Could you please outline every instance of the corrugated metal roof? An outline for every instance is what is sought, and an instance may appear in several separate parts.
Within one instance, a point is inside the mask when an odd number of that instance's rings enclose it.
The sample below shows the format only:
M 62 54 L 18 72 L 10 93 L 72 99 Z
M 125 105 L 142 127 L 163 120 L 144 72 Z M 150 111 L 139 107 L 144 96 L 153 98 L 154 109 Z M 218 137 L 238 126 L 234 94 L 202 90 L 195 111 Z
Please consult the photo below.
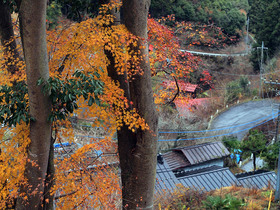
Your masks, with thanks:
M 192 171 L 191 174 L 183 177 L 178 178 L 179 182 L 183 184 L 186 187 L 194 188 L 198 190 L 209 191 L 221 188 L 222 187 L 230 186 L 235 185 L 240 185 L 237 179 L 231 172 L 228 168 L 218 168 L 214 166 L 214 169 L 212 165 L 212 167 L 209 167 Z
M 179 183 L 178 179 L 176 178 L 174 174 L 164 160 L 162 164 L 158 163 L 157 162 L 156 175 L 156 181 L 155 188 L 156 192 L 160 194 L 164 192 L 162 191 L 172 192 L 176 187 Z
M 275 189 L 276 187 L 276 182 L 277 178 L 275 172 L 266 172 L 260 171 L 262 172 L 256 171 L 255 174 L 253 172 L 237 174 L 236 176 L 239 181 L 243 187 L 248 188 L 253 188 L 260 189 L 267 188 L 271 188 Z
M 212 142 L 214 143 L 209 143 L 192 146 L 189 147 L 181 148 L 182 151 L 185 155 L 192 165 L 219 158 L 224 157 L 230 155 L 229 151 L 226 148 L 222 143 L 223 142 Z
M 173 151 L 163 154 L 163 156 L 167 163 L 171 169 L 172 170 L 180 168 L 183 168 L 187 166 L 192 165 L 190 163 L 181 150 L 177 150 L 179 151 Z
M 253 172 L 249 172 L 235 175 L 227 168 L 223 168 L 218 166 L 212 166 L 194 170 L 184 172 L 176 177 L 164 159 L 162 159 L 162 164 L 158 163 L 157 165 L 156 178 L 156 183 L 155 187 L 157 193 L 162 194 L 165 192 L 171 192 L 176 189 L 178 184 L 191 188 L 204 191 L 209 191 L 233 185 L 242 186 L 246 188 L 256 188 L 261 189 L 270 187 L 275 189 L 276 183 L 276 174 L 273 172 L 256 171 L 254 175 Z
M 193 165 L 220 158 L 230 155 L 229 151 L 227 149 L 222 143 L 223 142 L 211 142 L 213 143 L 208 143 L 202 144 L 186 147 L 181 148 L 173 149 L 174 150 L 163 155 L 163 156 L 170 167 L 172 171 L 173 170 L 186 167 L 190 165 Z
M 175 171 L 174 173 L 177 178 L 193 175 L 200 173 L 207 172 L 210 170 L 215 170 L 223 168 L 223 167 L 215 165 L 211 165 L 213 166 L 204 166 L 203 168 L 195 169 L 187 171 Z

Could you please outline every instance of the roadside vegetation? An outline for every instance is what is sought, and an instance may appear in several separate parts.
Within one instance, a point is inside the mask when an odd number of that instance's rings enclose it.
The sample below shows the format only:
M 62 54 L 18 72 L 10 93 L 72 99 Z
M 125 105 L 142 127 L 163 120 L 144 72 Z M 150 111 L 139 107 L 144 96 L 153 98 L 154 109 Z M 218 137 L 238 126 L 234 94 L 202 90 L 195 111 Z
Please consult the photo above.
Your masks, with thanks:
M 225 187 L 214 191 L 208 192 L 197 191 L 186 188 L 180 188 L 176 191 L 170 194 L 166 194 L 157 200 L 157 205 L 156 209 L 165 210 L 169 209 L 194 210 L 206 209 L 207 210 L 246 210 L 250 209 L 259 210 L 267 209 L 270 205 L 270 210 L 274 210 L 278 209 L 279 205 L 272 202 L 274 198 L 272 193 L 270 189 L 263 189 L 261 190 L 244 188 L 235 186 L 230 187 Z

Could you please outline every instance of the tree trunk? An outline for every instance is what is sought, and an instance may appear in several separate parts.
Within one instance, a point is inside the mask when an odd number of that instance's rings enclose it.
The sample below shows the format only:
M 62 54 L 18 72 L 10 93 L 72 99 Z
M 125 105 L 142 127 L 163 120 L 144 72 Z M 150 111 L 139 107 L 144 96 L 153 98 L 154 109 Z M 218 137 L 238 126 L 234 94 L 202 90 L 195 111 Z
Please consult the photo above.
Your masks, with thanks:
M 28 148 L 28 161 L 26 165 L 25 174 L 27 185 L 23 184 L 20 189 L 20 193 L 24 195 L 17 200 L 17 209 L 42 209 L 46 176 L 48 165 L 51 140 L 51 123 L 47 121 L 49 115 L 51 110 L 51 105 L 48 96 L 43 94 L 41 90 L 41 86 L 37 86 L 37 82 L 40 77 L 46 80 L 49 78 L 49 74 L 46 39 L 46 10 L 47 0 L 33 1 L 35 0 L 22 0 L 19 13 L 20 17 L 24 56 L 26 64 L 27 79 L 30 113 L 34 120 L 31 121 L 30 126 L 30 136 L 31 142 Z
M 254 171 L 256 171 L 256 155 L 257 154 L 253 153 L 253 161 Z
M 143 75 L 138 74 L 129 82 L 128 89 L 126 92 L 126 97 L 132 100 L 134 106 L 140 115 L 149 126 L 150 130 L 145 130 L 137 129 L 135 133 L 131 132 L 127 127 L 123 127 L 118 133 L 118 145 L 120 160 L 122 186 L 123 208 L 126 209 L 153 209 L 153 202 L 155 182 L 156 167 L 156 163 L 158 118 L 156 113 L 151 82 L 151 74 L 148 56 L 147 29 L 147 20 L 150 1 L 148 0 L 123 0 L 123 22 L 129 31 L 133 34 L 141 38 L 138 42 L 138 46 L 133 50 L 140 51 L 140 56 L 143 57 L 140 63 L 140 67 L 144 73 Z
M 4 3 L 4 0 L 0 0 L 0 38 L 2 46 L 4 46 L 4 53 L 6 56 L 10 55 L 6 61 L 6 64 L 9 72 L 13 74 L 14 73 L 18 70 L 17 66 L 13 64 L 11 64 L 15 62 L 19 59 L 19 55 L 16 48 L 16 42 L 14 38 L 14 34 L 10 9 L 8 1 Z
M 54 185 L 54 177 L 55 173 L 54 160 L 54 143 L 55 139 L 52 139 L 52 141 L 50 147 L 49 159 L 48 163 L 47 174 L 45 182 L 44 196 L 43 203 L 43 210 L 53 210 L 54 198 L 54 194 L 51 193 L 51 190 Z

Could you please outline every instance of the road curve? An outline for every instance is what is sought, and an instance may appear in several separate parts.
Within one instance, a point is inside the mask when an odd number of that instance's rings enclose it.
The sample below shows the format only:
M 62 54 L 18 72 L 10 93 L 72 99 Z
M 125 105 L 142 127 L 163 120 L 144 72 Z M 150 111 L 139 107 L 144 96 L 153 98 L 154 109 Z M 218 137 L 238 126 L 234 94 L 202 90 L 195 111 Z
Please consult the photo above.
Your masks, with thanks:
M 245 103 L 243 103 L 233 107 L 226 111 L 222 113 L 212 121 L 210 129 L 217 129 L 220 134 L 232 134 L 232 136 L 236 136 L 241 141 L 250 128 L 252 128 L 262 123 L 267 120 L 277 117 L 277 106 L 275 106 L 276 102 L 267 98 L 266 100 L 256 101 L 252 101 Z M 228 129 L 221 129 L 226 128 Z

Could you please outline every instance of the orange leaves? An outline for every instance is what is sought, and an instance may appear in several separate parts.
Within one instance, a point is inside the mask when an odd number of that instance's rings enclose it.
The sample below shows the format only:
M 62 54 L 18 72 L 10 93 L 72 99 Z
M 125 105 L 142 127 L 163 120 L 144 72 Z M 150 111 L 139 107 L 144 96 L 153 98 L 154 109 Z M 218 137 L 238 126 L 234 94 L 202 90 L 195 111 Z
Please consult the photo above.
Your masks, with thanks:
M 190 73 L 198 69 L 198 64 L 201 62 L 199 58 L 195 57 L 189 53 L 179 51 L 181 47 L 179 41 L 172 30 L 166 26 L 159 24 L 159 22 L 164 22 L 164 19 L 158 22 L 152 19 L 148 19 L 149 39 L 149 44 L 153 46 L 150 51 L 150 59 L 152 74 L 155 78 L 154 79 L 155 82 L 154 89 L 155 94 L 154 95 L 156 104 L 162 104 L 167 101 L 173 98 L 177 91 L 175 88 L 173 91 L 171 91 L 161 86 L 161 82 L 166 79 L 170 80 L 174 80 L 174 78 L 187 80 L 190 76 Z M 167 18 L 170 19 L 174 20 L 173 16 Z
M 193 69 L 197 68 L 196 61 L 195 57 L 188 53 L 184 53 L 180 52 L 181 47 L 177 38 L 174 34 L 172 30 L 165 26 L 161 25 L 156 21 L 152 19 L 148 20 L 149 37 L 149 41 L 153 46 L 154 50 L 150 52 L 150 59 L 152 71 L 152 75 L 156 75 L 158 72 L 166 70 L 168 72 L 174 73 L 178 77 L 184 77 Z
M 10 84 L 14 81 L 23 81 L 26 79 L 25 68 L 25 64 L 20 58 L 15 56 L 13 51 L 8 50 L 10 49 L 4 48 L 7 46 L 0 46 L 0 64 L 1 68 L 0 75 L 1 76 L 0 85 L 12 85 Z M 13 72 L 13 74 L 12 75 L 10 71 L 12 69 L 17 69 L 17 71 Z M 18 49 L 17 49 L 18 51 L 20 50 Z
M 6 128 L 1 128 L 0 131 L 0 176 L 0 208 L 5 210 L 5 203 L 12 203 L 12 200 L 18 196 L 18 189 L 20 184 L 24 182 L 24 175 L 23 177 L 25 167 L 26 153 L 26 148 L 30 142 L 29 135 L 29 127 L 24 123 L 20 123 L 22 124 L 16 126 L 16 127 L 9 130 Z
M 69 157 L 57 163 L 57 167 L 59 170 L 56 175 L 56 185 L 53 190 L 56 191 L 55 196 L 60 197 L 57 201 L 57 205 L 59 209 L 73 209 L 76 205 L 80 208 L 101 207 L 105 204 L 107 209 L 108 207 L 115 208 L 116 203 L 114 199 L 117 199 L 120 195 L 120 186 L 117 167 L 116 169 L 114 165 L 118 162 L 118 156 L 106 156 L 106 152 L 110 152 L 110 145 L 106 146 L 109 138 L 105 140 L 97 141 L 91 144 L 85 145 Z M 95 153 L 95 151 L 102 151 L 104 154 L 100 156 Z

